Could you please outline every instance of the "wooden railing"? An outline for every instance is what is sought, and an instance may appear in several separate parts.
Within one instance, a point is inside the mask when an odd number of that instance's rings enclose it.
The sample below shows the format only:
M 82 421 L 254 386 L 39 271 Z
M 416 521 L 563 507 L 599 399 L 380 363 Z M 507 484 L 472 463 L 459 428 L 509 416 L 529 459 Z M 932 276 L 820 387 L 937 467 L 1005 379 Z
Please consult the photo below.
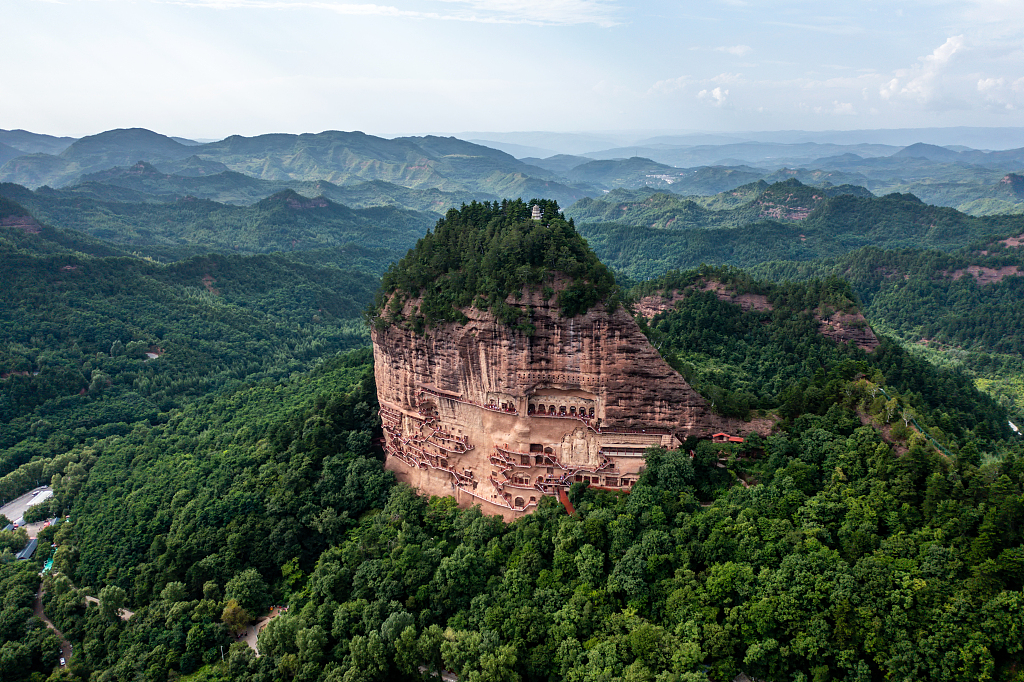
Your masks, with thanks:
M 441 392 L 424 386 L 419 387 L 420 392 L 440 398 L 474 406 L 489 410 L 494 412 L 516 416 L 520 413 L 514 406 L 510 409 L 504 409 L 499 406 L 485 404 Z

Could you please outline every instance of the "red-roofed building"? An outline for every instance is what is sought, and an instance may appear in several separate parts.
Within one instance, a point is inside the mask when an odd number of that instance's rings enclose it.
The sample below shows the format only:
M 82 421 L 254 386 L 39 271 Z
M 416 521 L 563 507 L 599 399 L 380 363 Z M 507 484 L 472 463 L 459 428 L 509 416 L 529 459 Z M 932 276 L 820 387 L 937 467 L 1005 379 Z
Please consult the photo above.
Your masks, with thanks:
M 724 432 L 720 432 L 712 435 L 712 439 L 714 442 L 729 443 L 744 443 L 744 438 L 737 436 L 732 436 Z

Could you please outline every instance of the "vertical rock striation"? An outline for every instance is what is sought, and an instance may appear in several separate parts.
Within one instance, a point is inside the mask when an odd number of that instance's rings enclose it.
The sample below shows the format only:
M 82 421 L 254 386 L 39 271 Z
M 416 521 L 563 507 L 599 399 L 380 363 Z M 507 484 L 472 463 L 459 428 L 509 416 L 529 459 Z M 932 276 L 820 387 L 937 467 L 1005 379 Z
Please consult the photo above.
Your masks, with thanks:
M 545 301 L 538 290 L 506 302 L 531 312 L 535 333 L 529 336 L 496 320 L 492 313 L 472 308 L 462 310 L 469 322 L 436 324 L 423 335 L 393 323 L 372 330 L 376 381 L 382 412 L 389 467 L 402 479 L 430 494 L 455 495 L 461 504 L 481 504 L 486 511 L 512 518 L 529 511 L 542 495 L 553 495 L 576 480 L 627 491 L 642 469 L 644 449 L 653 445 L 672 447 L 689 435 L 708 436 L 719 430 L 751 430 L 751 426 L 716 416 L 697 392 L 659 356 L 630 315 L 621 308 L 609 313 L 599 305 L 576 317 L 561 317 L 553 295 Z M 406 301 L 404 313 L 412 313 L 419 301 Z

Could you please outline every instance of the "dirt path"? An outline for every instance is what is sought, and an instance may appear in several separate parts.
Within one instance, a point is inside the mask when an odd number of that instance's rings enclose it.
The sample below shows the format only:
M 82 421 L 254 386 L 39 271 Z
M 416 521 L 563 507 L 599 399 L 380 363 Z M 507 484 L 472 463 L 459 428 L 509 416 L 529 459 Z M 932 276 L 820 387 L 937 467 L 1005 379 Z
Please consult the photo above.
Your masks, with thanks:
M 134 612 L 129 610 L 125 608 L 119 609 L 119 615 L 121 619 L 125 621 L 129 620 L 133 615 L 134 617 Z M 98 598 L 90 596 L 86 596 L 85 599 L 87 603 L 92 603 L 99 604 Z
M 274 607 L 268 614 L 256 620 L 256 622 L 250 625 L 242 636 L 237 639 L 240 641 L 245 641 L 248 646 L 254 651 L 257 657 L 260 655 L 257 644 L 258 635 L 267 624 L 275 617 L 282 614 L 284 610 Z
M 61 655 L 69 664 L 72 654 L 72 648 L 70 644 L 44 613 L 42 602 L 43 591 L 41 583 L 36 596 L 34 604 L 34 614 L 46 623 L 47 626 L 54 631 L 57 636 L 61 646 Z

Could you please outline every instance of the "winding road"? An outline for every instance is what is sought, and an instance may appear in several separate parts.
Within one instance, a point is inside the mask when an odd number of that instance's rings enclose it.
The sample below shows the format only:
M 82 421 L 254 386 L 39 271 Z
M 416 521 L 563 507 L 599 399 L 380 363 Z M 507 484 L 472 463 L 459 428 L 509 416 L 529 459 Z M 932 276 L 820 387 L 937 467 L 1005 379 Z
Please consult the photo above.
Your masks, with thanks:
M 66 662 L 70 662 L 72 654 L 72 647 L 61 632 L 50 620 L 46 615 L 43 609 L 42 600 L 44 592 L 41 583 L 34 602 L 34 615 L 41 619 L 48 627 L 54 631 L 58 638 L 61 648 L 61 655 Z

